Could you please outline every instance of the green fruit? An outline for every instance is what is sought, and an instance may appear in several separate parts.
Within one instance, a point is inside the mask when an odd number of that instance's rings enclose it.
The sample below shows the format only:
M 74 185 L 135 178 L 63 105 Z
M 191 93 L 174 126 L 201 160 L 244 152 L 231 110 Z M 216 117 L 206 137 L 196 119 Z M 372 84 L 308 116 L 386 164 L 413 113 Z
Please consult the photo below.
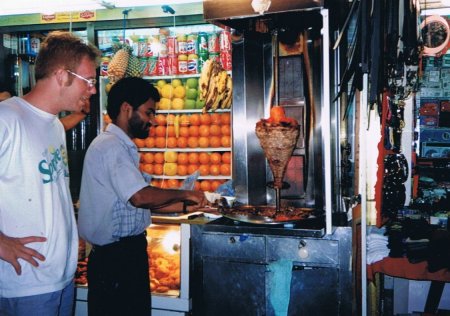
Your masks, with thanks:
M 196 107 L 196 101 L 191 99 L 185 99 L 184 109 L 195 109 Z
M 186 86 L 192 89 L 197 89 L 198 87 L 198 79 L 196 78 L 188 78 L 186 81 Z
M 195 100 L 197 99 L 198 91 L 197 89 L 189 88 L 188 90 L 187 88 L 186 94 L 186 98 L 188 99 Z
M 203 100 L 197 100 L 195 103 L 195 108 L 198 109 L 202 109 L 205 105 L 205 101 Z

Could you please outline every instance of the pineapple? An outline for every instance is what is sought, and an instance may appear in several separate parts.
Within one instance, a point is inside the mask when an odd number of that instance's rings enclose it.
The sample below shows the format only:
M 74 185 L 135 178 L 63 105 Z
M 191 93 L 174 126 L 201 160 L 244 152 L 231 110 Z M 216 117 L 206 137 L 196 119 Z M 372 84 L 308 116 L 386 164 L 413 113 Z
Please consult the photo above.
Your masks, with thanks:
M 125 46 L 117 51 L 112 58 L 108 66 L 108 75 L 110 79 L 111 82 L 115 82 L 125 76 L 126 70 L 128 65 L 128 61 L 130 57 L 130 48 Z
M 135 56 L 130 54 L 129 61 L 128 59 L 128 64 L 125 75 L 127 77 L 142 77 L 143 73 L 142 74 L 141 64 L 140 60 Z

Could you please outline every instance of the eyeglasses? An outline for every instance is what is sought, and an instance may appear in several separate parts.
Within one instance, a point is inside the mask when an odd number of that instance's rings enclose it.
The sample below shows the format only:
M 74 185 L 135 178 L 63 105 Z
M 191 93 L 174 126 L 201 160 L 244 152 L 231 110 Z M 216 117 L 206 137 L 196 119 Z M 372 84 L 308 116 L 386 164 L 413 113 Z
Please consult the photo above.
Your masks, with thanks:
M 80 75 L 69 70 L 66 70 L 68 73 L 84 81 L 88 84 L 89 88 L 92 88 L 96 86 L 97 80 L 95 79 L 88 79 Z

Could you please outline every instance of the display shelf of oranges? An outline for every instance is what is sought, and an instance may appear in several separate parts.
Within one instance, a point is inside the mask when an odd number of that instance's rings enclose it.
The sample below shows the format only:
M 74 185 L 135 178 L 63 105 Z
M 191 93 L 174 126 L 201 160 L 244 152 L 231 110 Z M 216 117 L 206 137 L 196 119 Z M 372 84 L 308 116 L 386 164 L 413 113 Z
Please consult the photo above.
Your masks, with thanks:
M 173 110 L 156 110 L 156 114 L 182 114 L 197 113 L 201 113 L 204 111 L 201 109 L 189 109 L 175 110 L 171 109 Z M 217 109 L 213 111 L 216 113 L 227 112 L 231 112 L 231 109 Z
M 156 179 L 184 179 L 198 170 L 200 174 L 198 179 L 205 180 L 226 180 L 231 178 L 232 157 L 231 152 L 180 152 L 170 150 L 163 152 L 140 152 L 140 170 L 152 175 Z
M 168 149 L 172 149 L 180 151 L 231 151 L 232 145 L 231 113 L 226 112 L 224 113 L 203 113 L 181 114 L 156 114 L 154 121 L 156 125 L 151 127 L 149 135 L 146 139 L 134 139 L 139 151 L 164 151 Z
M 215 192 L 219 186 L 227 181 L 228 180 L 221 180 L 216 179 L 212 180 L 199 180 L 194 183 L 194 190 L 204 191 Z M 151 185 L 156 187 L 165 188 L 178 188 L 182 185 L 183 181 L 178 179 L 174 179 L 170 178 L 172 179 L 155 179 L 151 181 Z

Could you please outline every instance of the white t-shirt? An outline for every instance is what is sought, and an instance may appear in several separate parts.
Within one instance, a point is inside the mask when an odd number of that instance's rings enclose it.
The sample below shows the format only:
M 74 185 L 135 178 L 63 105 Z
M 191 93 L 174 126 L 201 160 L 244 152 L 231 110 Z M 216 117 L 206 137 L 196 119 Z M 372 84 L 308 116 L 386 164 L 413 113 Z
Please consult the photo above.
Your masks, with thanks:
M 47 293 L 63 289 L 73 278 L 77 263 L 78 249 L 78 237 L 72 201 L 69 188 L 68 158 L 67 154 L 64 128 L 56 116 L 40 110 L 17 96 L 0 103 L 0 231 L 11 237 L 40 236 L 46 237 L 48 241 L 41 243 L 31 243 L 26 246 L 36 249 L 47 258 L 44 262 L 39 261 L 39 267 L 34 267 L 26 261 L 19 259 L 22 269 L 22 273 L 19 277 L 10 263 L 0 260 L 0 297 L 19 297 Z

